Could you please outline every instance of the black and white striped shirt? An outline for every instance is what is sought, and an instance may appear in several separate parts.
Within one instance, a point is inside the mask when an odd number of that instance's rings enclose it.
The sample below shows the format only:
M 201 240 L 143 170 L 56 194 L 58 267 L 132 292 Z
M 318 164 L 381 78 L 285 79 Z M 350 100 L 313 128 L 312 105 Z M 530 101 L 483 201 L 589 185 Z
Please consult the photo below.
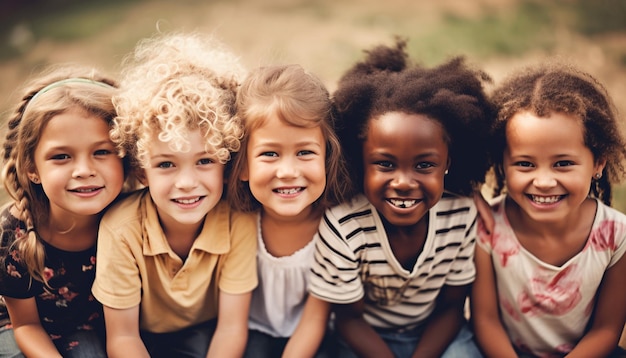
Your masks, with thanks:
M 417 326 L 429 316 L 434 308 L 436 299 L 443 285 L 457 286 L 469 284 L 474 281 L 475 271 L 473 257 L 476 238 L 476 227 L 477 211 L 471 198 L 460 197 L 446 192 L 441 199 L 429 212 L 430 218 L 426 241 L 412 271 L 405 270 L 393 254 L 379 214 L 364 196 L 360 195 L 351 202 L 337 206 L 326 211 L 320 225 L 310 284 L 311 294 L 328 302 L 343 304 L 353 303 L 365 297 L 365 319 L 371 326 L 383 328 L 408 328 Z

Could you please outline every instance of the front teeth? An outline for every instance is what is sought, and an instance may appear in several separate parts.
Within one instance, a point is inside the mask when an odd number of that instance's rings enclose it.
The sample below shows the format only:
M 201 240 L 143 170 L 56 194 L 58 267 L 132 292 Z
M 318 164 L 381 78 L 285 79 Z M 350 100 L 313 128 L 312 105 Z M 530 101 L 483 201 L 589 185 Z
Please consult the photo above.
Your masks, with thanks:
M 290 189 L 277 189 L 276 191 L 277 193 L 286 195 L 295 194 L 299 192 L 300 190 L 300 188 L 292 188 Z
M 389 201 L 395 206 L 401 208 L 407 208 L 412 206 L 415 205 L 416 201 L 417 200 L 404 200 L 390 199 Z
M 92 188 L 90 189 L 75 189 L 76 192 L 83 193 L 89 193 L 97 190 L 97 188 Z
M 198 196 L 197 198 L 191 199 L 176 199 L 175 201 L 182 204 L 192 204 L 200 200 L 200 199 Z
M 551 204 L 556 202 L 560 200 L 561 196 L 539 196 L 531 195 L 533 202 L 543 204 Z

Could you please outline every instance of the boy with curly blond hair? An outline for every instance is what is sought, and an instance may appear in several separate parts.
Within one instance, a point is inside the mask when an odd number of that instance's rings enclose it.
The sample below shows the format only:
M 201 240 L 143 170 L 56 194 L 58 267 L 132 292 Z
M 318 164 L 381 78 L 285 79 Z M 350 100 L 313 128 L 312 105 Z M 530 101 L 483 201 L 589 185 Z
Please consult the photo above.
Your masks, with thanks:
M 174 357 L 237 356 L 243 353 L 247 337 L 247 322 L 251 292 L 257 284 L 255 260 L 256 248 L 256 227 L 254 216 L 233 212 L 223 198 L 224 180 L 232 154 L 238 151 L 243 132 L 242 122 L 235 116 L 235 96 L 243 72 L 237 58 L 215 41 L 196 34 L 171 34 L 143 40 L 125 63 L 120 93 L 113 98 L 118 114 L 111 136 L 118 147 L 133 159 L 136 171 L 146 188 L 130 196 L 110 209 L 102 220 L 99 233 L 98 268 L 93 289 L 94 296 L 104 304 L 107 335 L 107 351 L 110 357 Z

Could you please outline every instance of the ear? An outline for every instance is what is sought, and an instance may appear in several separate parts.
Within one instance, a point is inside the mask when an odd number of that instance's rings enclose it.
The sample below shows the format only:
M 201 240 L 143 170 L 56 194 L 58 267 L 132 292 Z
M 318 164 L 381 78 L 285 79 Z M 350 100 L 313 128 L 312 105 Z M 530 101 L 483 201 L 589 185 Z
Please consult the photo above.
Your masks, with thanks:
M 595 177 L 597 176 L 595 175 L 600 174 L 600 178 L 606 165 L 606 159 L 602 158 L 597 160 L 594 166 L 594 171 L 593 173 L 594 179 L 599 179 Z
M 28 177 L 31 182 L 35 184 L 40 184 L 41 182 L 40 178 L 36 171 L 28 171 L 27 174 Z
M 243 167 L 239 176 L 239 180 L 244 181 L 249 181 L 249 175 L 248 166 L 246 163 Z

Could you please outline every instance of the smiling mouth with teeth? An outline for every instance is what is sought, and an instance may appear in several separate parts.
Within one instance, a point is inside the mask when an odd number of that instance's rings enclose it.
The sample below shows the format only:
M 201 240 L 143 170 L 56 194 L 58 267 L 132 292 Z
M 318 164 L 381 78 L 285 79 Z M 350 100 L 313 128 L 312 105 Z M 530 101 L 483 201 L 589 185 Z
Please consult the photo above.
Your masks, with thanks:
M 561 200 L 563 196 L 562 195 L 546 196 L 529 195 L 529 196 L 534 203 L 541 204 L 552 204 L 557 202 Z
M 288 189 L 275 189 L 274 191 L 277 193 L 286 195 L 290 195 L 295 194 L 303 190 L 302 188 L 290 188 Z
M 192 204 L 199 201 L 200 199 L 200 197 L 197 197 L 193 199 L 174 199 L 175 202 L 182 204 Z
M 404 200 L 392 199 L 387 200 L 393 205 L 400 208 L 408 208 L 416 204 L 417 200 Z
M 101 188 L 91 188 L 87 189 L 73 189 L 72 191 L 80 193 L 88 193 L 96 191 L 100 189 Z

